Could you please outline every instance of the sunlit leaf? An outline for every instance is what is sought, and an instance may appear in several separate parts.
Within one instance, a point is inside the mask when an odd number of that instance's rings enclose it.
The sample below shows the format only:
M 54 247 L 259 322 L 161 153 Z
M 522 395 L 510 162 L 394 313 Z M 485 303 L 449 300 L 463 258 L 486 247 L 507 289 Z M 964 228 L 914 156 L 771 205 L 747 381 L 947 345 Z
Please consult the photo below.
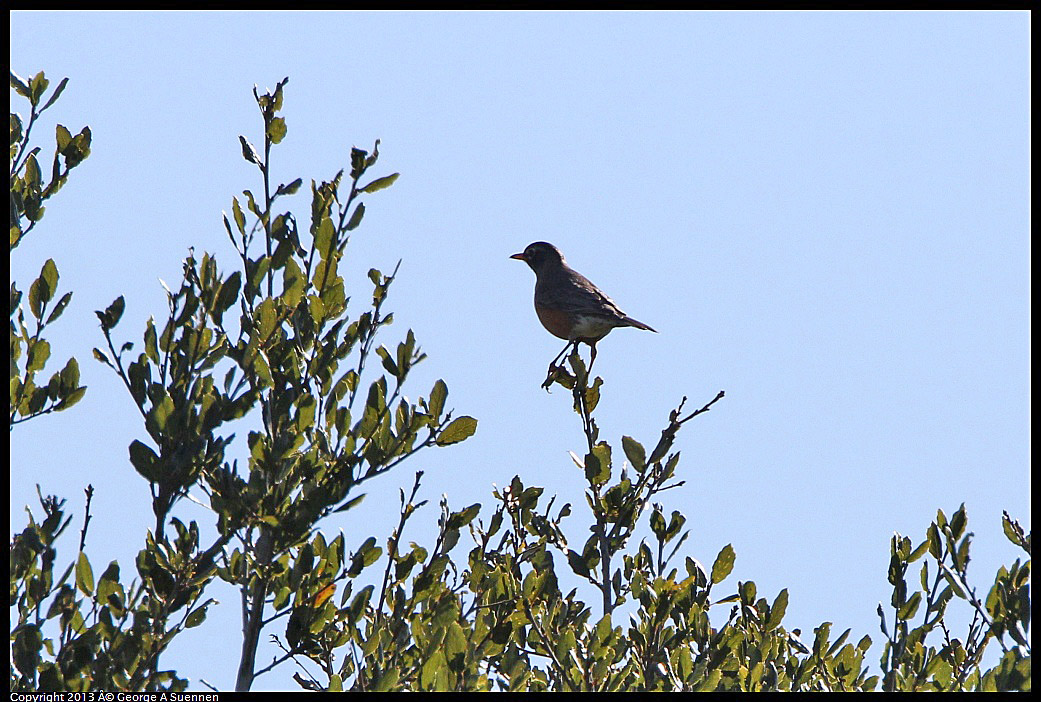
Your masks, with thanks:
M 393 174 L 375 179 L 375 180 L 360 188 L 358 192 L 371 193 L 390 187 L 399 177 L 399 173 L 393 173 Z
M 81 551 L 78 556 L 76 567 L 76 581 L 77 587 L 80 591 L 89 596 L 93 594 L 94 586 L 94 579 L 92 569 L 89 561 L 85 553 Z
M 272 119 L 267 128 L 267 134 L 272 144 L 278 144 L 283 140 L 287 132 L 287 126 L 283 117 L 276 117 Z
M 719 553 L 712 567 L 711 576 L 711 580 L 713 584 L 719 584 L 728 577 L 732 570 L 736 559 L 736 554 L 731 544 L 727 544 Z
M 453 420 L 438 436 L 435 443 L 440 446 L 444 446 L 460 442 L 468 438 L 474 434 L 478 423 L 475 418 L 467 416 L 463 416 Z

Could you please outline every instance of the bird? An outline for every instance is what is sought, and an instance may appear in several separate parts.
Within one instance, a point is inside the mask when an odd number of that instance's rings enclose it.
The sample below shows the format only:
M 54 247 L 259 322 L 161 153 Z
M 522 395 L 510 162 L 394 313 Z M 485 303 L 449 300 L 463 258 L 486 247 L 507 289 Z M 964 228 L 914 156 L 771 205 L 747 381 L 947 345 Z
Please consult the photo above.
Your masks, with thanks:
M 596 357 L 596 343 L 616 327 L 632 327 L 657 333 L 652 327 L 627 315 L 605 294 L 585 277 L 567 265 L 565 257 L 559 249 L 548 242 L 540 241 L 529 244 L 521 253 L 514 254 L 509 258 L 523 261 L 535 272 L 534 304 L 537 315 L 543 326 L 553 335 L 569 342 L 550 364 L 550 370 L 563 357 L 571 346 L 586 343 L 591 349 L 590 369 Z

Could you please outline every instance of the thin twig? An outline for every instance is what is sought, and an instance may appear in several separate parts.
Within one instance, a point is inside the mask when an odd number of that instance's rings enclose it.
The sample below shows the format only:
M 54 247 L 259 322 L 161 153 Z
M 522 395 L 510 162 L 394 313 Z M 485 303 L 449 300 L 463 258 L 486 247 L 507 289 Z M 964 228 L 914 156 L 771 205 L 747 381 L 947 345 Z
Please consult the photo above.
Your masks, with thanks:
M 85 549 L 85 544 L 89 523 L 91 519 L 90 508 L 94 489 L 92 485 L 90 483 L 85 490 L 86 500 L 84 521 L 81 533 L 79 551 L 81 552 Z

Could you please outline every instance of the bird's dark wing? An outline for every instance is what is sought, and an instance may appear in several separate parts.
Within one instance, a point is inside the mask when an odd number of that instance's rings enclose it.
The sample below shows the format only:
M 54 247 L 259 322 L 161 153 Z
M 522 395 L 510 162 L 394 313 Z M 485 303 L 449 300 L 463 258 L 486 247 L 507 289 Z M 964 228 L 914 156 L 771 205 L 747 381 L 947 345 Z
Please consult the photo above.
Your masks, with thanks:
M 622 318 L 627 316 L 613 301 L 590 281 L 579 273 L 566 267 L 562 275 L 551 285 L 546 285 L 539 293 L 539 304 L 551 308 L 564 310 L 572 314 L 600 315 L 612 318 Z

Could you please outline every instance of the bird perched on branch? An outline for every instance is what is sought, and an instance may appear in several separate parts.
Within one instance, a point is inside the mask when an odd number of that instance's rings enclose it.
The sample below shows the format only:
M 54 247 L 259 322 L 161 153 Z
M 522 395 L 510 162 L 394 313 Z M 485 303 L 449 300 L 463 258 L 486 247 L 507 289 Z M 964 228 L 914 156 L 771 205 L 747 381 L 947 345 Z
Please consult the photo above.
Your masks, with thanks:
M 569 342 L 550 364 L 551 370 L 573 344 L 587 343 L 591 350 L 590 368 L 596 356 L 596 343 L 616 327 L 631 327 L 656 332 L 652 327 L 625 314 L 612 300 L 585 277 L 568 266 L 561 251 L 548 242 L 533 242 L 522 251 L 509 257 L 526 262 L 536 275 L 534 306 L 541 323 L 552 334 Z

